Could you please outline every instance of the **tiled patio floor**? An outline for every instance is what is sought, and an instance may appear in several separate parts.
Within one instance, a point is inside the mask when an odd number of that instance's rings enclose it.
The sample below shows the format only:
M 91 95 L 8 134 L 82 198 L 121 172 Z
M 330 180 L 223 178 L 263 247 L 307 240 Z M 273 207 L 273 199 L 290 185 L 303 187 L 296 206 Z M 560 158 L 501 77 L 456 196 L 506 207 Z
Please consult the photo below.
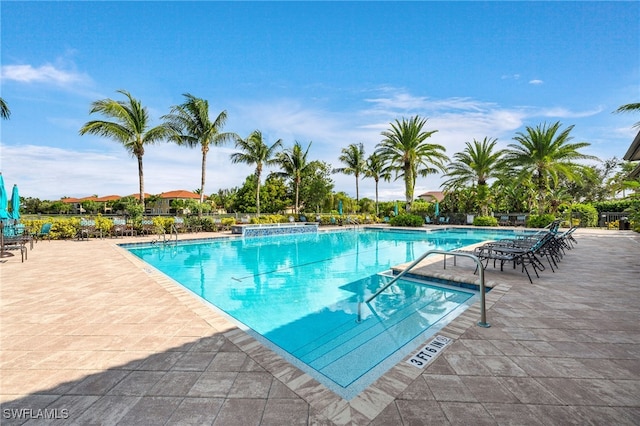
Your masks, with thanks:
M 346 424 L 403 425 L 440 424 L 558 424 L 640 425 L 640 235 L 627 231 L 578 230 L 578 246 L 564 257 L 558 272 L 545 271 L 532 285 L 520 271 L 487 269 L 487 278 L 498 285 L 487 297 L 489 328 L 476 327 L 479 309 L 476 305 L 439 333 L 456 339 L 423 371 L 402 361 L 352 401 L 345 401 L 235 327 L 201 301 L 115 245 L 143 238 L 39 242 L 23 264 L 17 256 L 0 259 L 0 395 L 2 424 L 77 424 L 312 425 Z M 449 261 L 445 273 L 472 277 L 473 265 L 461 260 L 455 268 Z M 443 274 L 441 261 L 426 268 Z

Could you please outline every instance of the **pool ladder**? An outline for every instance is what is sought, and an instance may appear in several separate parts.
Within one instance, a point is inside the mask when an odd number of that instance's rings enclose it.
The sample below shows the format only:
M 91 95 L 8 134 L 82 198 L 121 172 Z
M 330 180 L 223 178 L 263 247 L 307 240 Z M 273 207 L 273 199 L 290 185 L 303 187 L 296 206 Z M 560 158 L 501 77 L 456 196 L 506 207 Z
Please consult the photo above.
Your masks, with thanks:
M 486 320 L 485 280 L 484 279 L 484 267 L 478 257 L 470 253 L 452 251 L 440 250 L 429 250 L 422 255 L 397 275 L 389 282 L 375 293 L 363 302 L 358 302 L 357 322 L 361 322 L 362 315 L 361 314 L 362 304 L 364 303 L 368 304 L 386 289 L 395 283 L 423 260 L 427 257 L 433 254 L 440 254 L 445 255 L 445 260 L 447 255 L 465 257 L 472 259 L 476 262 L 478 270 L 480 285 L 480 307 L 481 315 L 480 320 L 477 324 L 478 326 L 486 328 L 490 327 L 490 324 Z
M 165 244 L 172 242 L 174 234 L 175 236 L 175 243 L 179 242 L 178 241 L 178 231 L 175 225 L 171 225 L 171 231 L 169 235 L 169 238 L 167 240 L 167 233 L 163 231 L 162 234 L 158 234 L 158 239 L 151 242 L 154 244 L 160 241 L 160 235 L 162 235 L 162 243 Z

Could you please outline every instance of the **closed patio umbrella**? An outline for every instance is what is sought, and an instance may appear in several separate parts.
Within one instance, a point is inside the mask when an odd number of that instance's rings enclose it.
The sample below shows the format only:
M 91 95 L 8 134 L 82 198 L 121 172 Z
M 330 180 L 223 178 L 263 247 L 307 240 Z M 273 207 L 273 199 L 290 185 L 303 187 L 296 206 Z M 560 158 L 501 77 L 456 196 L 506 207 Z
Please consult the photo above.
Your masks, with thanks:
M 398 216 L 399 213 L 398 208 L 398 203 L 396 202 L 394 206 L 394 216 Z
M 18 188 L 16 184 L 14 184 L 12 192 L 11 205 L 11 211 L 9 214 L 10 217 L 15 220 L 19 220 L 20 218 L 20 200 Z
M 439 215 L 439 204 L 436 200 L 435 207 L 435 217 L 437 218 Z
M 4 180 L 2 174 L 0 172 L 0 219 L 8 219 L 9 217 L 7 209 L 7 201 L 8 203 L 7 194 L 5 189 Z
M 4 184 L 4 180 L 2 175 L 0 172 L 0 257 L 4 257 L 4 230 L 5 220 L 8 219 L 7 204 L 7 196 Z
M 339 215 L 342 215 L 343 213 L 343 204 L 342 200 L 339 200 L 338 207 L 338 211 Z

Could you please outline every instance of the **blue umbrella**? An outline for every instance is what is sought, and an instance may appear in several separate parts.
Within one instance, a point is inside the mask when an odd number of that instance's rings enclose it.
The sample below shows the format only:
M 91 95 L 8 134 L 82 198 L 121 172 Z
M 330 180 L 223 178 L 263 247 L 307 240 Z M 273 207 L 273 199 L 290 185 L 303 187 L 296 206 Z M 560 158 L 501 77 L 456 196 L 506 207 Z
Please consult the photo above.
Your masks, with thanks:
M 394 208 L 394 216 L 398 216 L 398 204 L 396 201 Z
M 20 200 L 18 188 L 16 184 L 14 184 L 12 192 L 11 204 L 11 208 L 12 210 L 9 214 L 11 218 L 15 220 L 19 220 L 20 218 Z
M 435 207 L 435 217 L 437 218 L 439 215 L 439 204 L 436 200 Z
M 339 216 L 340 215 L 344 214 L 343 213 L 343 204 L 342 200 L 339 200 L 338 207 Z
M 5 189 L 4 180 L 2 175 L 0 172 L 0 219 L 8 219 L 9 217 L 7 209 L 7 194 Z

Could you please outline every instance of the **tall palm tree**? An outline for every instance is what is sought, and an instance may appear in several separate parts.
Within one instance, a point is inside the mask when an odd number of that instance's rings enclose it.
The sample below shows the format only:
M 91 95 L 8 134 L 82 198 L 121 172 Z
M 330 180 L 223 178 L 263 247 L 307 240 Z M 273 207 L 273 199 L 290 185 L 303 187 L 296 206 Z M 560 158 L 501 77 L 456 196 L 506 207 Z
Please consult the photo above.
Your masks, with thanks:
M 376 216 L 379 216 L 379 199 L 378 195 L 379 189 L 379 183 L 380 179 L 385 179 L 383 180 L 389 181 L 391 176 L 390 172 L 385 166 L 380 156 L 373 152 L 367 159 L 365 164 L 364 175 L 375 180 L 375 196 L 376 212 Z
M 231 154 L 231 159 L 233 163 L 242 163 L 256 166 L 255 172 L 256 184 L 256 200 L 257 214 L 260 215 L 260 197 L 261 177 L 264 166 L 277 164 L 276 150 L 282 147 L 282 140 L 278 139 L 275 143 L 270 146 L 266 145 L 263 139 L 263 135 L 259 130 L 255 130 L 245 139 L 236 137 L 236 147 L 242 151 Z
M 150 128 L 150 119 L 146 108 L 128 92 L 124 90 L 116 91 L 125 96 L 127 101 L 116 101 L 109 98 L 93 102 L 90 114 L 98 113 L 115 121 L 94 120 L 87 122 L 79 131 L 80 135 L 91 134 L 111 138 L 121 143 L 130 154 L 137 158 L 139 179 L 140 202 L 144 211 L 145 202 L 144 197 L 144 190 L 143 157 L 146 146 L 168 138 L 171 134 L 170 129 L 163 125 Z
M 519 144 L 509 144 L 505 156 L 507 163 L 522 174 L 530 175 L 537 189 L 538 214 L 544 213 L 545 199 L 550 186 L 549 181 L 557 182 L 559 176 L 564 176 L 570 181 L 574 179 L 577 171 L 581 167 L 572 160 L 587 159 L 599 160 L 597 157 L 580 153 L 579 149 L 589 146 L 588 142 L 570 143 L 570 133 L 574 126 L 570 126 L 560 132 L 561 123 L 557 122 L 551 125 L 543 124 L 533 128 L 526 126 L 526 132 L 518 132 L 514 139 Z
M 629 104 L 623 105 L 619 107 L 615 112 L 614 110 L 615 113 L 632 112 L 640 112 L 640 103 L 631 103 Z M 638 128 L 640 128 L 640 120 L 633 125 L 633 127 Z
M 9 119 L 11 113 L 9 108 L 4 99 L 0 97 L 0 117 L 4 119 Z
M 342 173 L 348 175 L 354 175 L 356 182 L 356 206 L 359 202 L 359 176 L 364 173 L 365 167 L 365 155 L 363 143 L 357 144 L 350 144 L 347 148 L 343 148 L 339 157 L 339 161 L 347 167 L 333 169 L 333 173 Z
M 498 139 L 485 138 L 480 142 L 474 139 L 472 143 L 466 141 L 466 148 L 461 152 L 454 154 L 455 161 L 450 163 L 447 167 L 448 172 L 444 176 L 450 178 L 443 183 L 445 189 L 452 189 L 462 187 L 469 184 L 473 185 L 477 184 L 478 202 L 480 206 L 482 216 L 488 216 L 488 180 L 496 177 L 500 171 L 501 159 L 503 152 L 502 150 L 494 150 Z
M 423 130 L 427 120 L 416 115 L 409 119 L 395 120 L 395 123 L 390 123 L 391 128 L 381 133 L 384 138 L 378 145 L 377 154 L 381 156 L 386 165 L 396 173 L 396 179 L 403 177 L 405 184 L 406 211 L 410 211 L 413 198 L 416 180 L 418 176 L 425 177 L 430 174 L 435 173 L 439 170 L 444 172 L 443 162 L 448 161 L 444 147 L 437 144 L 430 144 L 425 141 L 438 130 L 429 131 Z
M 194 96 L 190 94 L 184 94 L 185 100 L 184 104 L 172 106 L 170 114 L 160 117 L 166 121 L 166 125 L 172 129 L 175 133 L 172 138 L 180 145 L 186 145 L 193 148 L 199 146 L 202 152 L 200 198 L 200 205 L 204 202 L 205 191 L 204 190 L 206 178 L 206 165 L 207 155 L 210 149 L 211 145 L 216 146 L 222 145 L 237 136 L 230 132 L 221 132 L 227 118 L 227 113 L 223 110 L 212 122 L 210 118 L 208 101 Z
M 286 149 L 278 155 L 277 161 L 283 171 L 276 174 L 286 178 L 290 178 L 293 182 L 295 195 L 295 213 L 299 214 L 299 196 L 300 186 L 302 179 L 302 175 L 305 170 L 311 163 L 307 162 L 307 156 L 312 143 L 311 141 L 304 152 L 300 143 L 296 141 L 292 148 Z

